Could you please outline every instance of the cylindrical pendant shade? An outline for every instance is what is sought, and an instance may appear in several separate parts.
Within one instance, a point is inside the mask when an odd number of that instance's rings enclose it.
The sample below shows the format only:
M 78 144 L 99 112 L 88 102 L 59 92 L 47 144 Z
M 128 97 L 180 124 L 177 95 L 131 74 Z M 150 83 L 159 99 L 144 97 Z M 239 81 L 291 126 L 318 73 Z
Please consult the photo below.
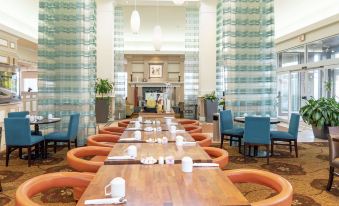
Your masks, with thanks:
M 133 33 L 138 33 L 140 28 L 140 16 L 138 11 L 136 10 L 134 10 L 131 15 L 131 21 L 130 19 L 131 29 Z
M 177 5 L 181 5 L 186 1 L 182 0 L 173 0 L 174 4 Z
M 153 42 L 155 50 L 159 51 L 161 49 L 162 45 L 162 31 L 160 26 L 158 25 L 154 27 L 153 36 Z

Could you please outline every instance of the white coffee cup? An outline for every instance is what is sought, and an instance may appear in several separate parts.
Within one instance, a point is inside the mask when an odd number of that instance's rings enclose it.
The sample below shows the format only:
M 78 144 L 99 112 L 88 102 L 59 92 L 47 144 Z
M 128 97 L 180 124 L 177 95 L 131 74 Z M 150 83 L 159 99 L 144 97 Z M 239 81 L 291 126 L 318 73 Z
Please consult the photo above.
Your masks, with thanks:
M 177 137 L 176 135 L 176 145 L 180 145 L 179 146 L 183 145 L 184 138 L 182 136 L 178 135 Z
M 141 116 L 140 115 L 137 119 L 137 121 L 142 122 L 142 120 L 143 120 Z
M 109 184 L 105 186 L 105 195 L 108 196 L 110 195 L 112 198 L 116 198 L 125 197 L 125 181 L 124 179 L 120 177 L 117 177 L 113 179 Z M 108 194 L 107 190 L 110 186 L 111 190 L 110 194 L 109 192 Z
M 193 168 L 193 161 L 191 157 L 186 156 L 182 158 L 182 171 L 188 173 L 192 172 Z
M 174 125 L 170 126 L 170 131 L 171 133 L 175 133 L 176 131 L 176 127 L 177 126 Z
M 134 134 L 134 138 L 137 140 L 141 140 L 141 131 L 135 131 Z
M 131 157 L 137 157 L 137 147 L 134 145 L 130 145 L 127 149 L 127 154 Z
M 136 121 L 135 123 L 135 127 L 137 128 L 141 128 L 139 127 L 141 126 L 139 121 Z
M 48 114 L 48 119 L 52 119 L 53 118 L 53 114 Z
M 159 164 L 164 164 L 164 157 L 163 156 L 159 156 L 158 161 Z

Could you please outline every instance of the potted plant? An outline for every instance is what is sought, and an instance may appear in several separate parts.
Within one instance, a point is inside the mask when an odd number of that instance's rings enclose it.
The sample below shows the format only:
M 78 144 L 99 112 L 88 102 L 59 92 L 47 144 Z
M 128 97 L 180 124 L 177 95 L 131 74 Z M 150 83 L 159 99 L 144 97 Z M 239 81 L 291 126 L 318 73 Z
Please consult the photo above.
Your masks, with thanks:
M 212 122 L 213 120 L 213 114 L 216 113 L 217 113 L 218 103 L 218 98 L 215 93 L 215 91 L 214 91 L 210 93 L 205 95 L 203 98 L 204 100 L 204 107 L 206 122 Z
M 107 122 L 108 118 L 109 110 L 109 98 L 107 95 L 113 91 L 113 83 L 111 82 L 107 79 L 97 79 L 97 80 L 95 84 L 95 91 L 97 95 L 95 108 L 96 114 L 96 119 L 98 123 L 103 123 Z
M 300 113 L 303 119 L 307 124 L 311 125 L 315 137 L 324 139 L 328 139 L 328 127 L 333 126 L 339 126 L 339 103 L 333 98 L 325 98 L 323 97 L 316 100 L 312 98 L 306 101 L 306 105 L 300 109 Z

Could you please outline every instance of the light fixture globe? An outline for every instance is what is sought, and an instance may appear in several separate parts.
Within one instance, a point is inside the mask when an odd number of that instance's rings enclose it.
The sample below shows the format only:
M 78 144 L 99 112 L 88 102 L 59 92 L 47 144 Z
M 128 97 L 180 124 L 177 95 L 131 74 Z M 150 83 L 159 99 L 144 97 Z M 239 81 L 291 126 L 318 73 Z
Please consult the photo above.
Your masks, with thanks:
M 132 33 L 138 33 L 140 28 L 140 16 L 138 11 L 136 10 L 134 10 L 131 15 L 131 19 L 130 21 Z
M 173 0 L 174 4 L 177 5 L 181 5 L 186 1 L 182 0 Z
M 162 46 L 162 31 L 160 26 L 158 25 L 154 27 L 153 34 L 153 44 L 156 51 L 160 51 L 160 50 Z

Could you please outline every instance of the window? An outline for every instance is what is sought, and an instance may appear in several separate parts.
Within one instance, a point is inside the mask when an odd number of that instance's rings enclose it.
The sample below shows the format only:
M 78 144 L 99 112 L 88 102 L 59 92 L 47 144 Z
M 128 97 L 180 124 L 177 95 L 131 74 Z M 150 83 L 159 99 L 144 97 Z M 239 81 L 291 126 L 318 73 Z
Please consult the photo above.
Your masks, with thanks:
M 37 80 L 36 78 L 25 78 L 23 84 L 24 82 L 24 91 L 26 91 L 26 93 L 29 89 L 30 88 L 32 89 L 31 92 L 36 92 L 38 91 Z
M 336 36 L 327 38 L 320 40 L 307 44 L 307 51 L 308 63 L 317 62 L 323 60 L 334 59 L 339 58 L 339 35 Z
M 296 65 L 305 63 L 304 62 L 304 50 L 305 52 L 304 46 L 300 46 L 298 47 L 292 48 L 279 53 L 278 54 L 278 63 L 279 67 L 284 67 Z

